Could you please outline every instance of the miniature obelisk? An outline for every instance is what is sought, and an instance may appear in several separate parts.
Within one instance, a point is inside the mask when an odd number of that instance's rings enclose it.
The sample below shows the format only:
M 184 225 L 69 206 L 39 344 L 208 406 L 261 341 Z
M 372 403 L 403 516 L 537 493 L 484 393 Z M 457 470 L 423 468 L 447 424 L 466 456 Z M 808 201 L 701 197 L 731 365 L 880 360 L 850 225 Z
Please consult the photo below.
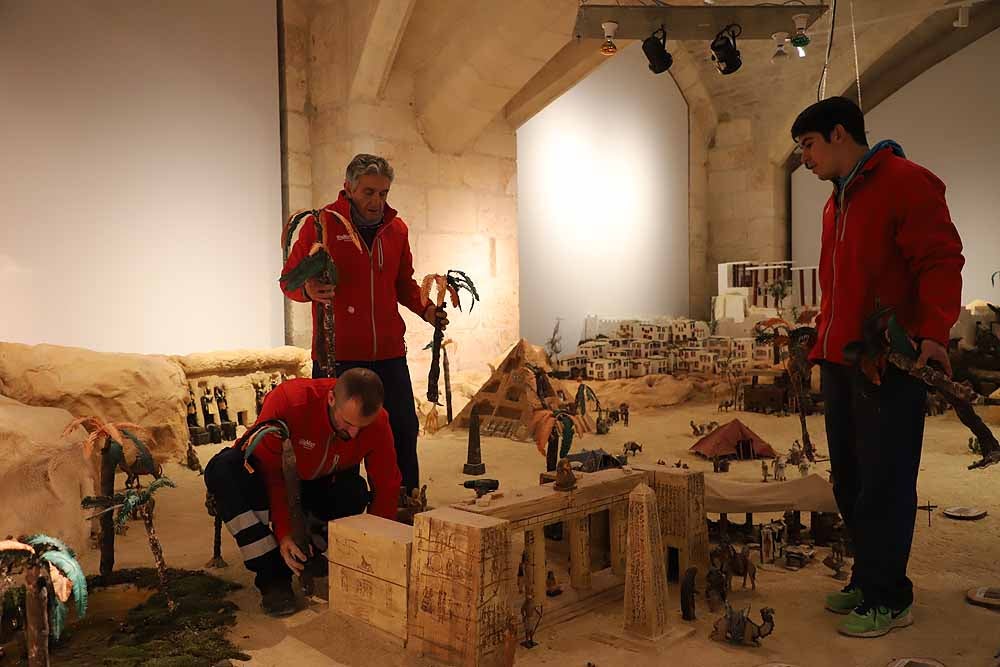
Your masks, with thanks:
M 627 557 L 624 608 L 625 630 L 648 639 L 657 639 L 667 632 L 669 603 L 663 545 L 656 505 L 656 493 L 644 483 L 640 483 L 629 495 L 629 514 L 627 544 Z
M 468 444 L 467 461 L 463 468 L 463 473 L 467 475 L 481 475 L 485 474 L 486 470 L 485 464 L 482 462 L 480 436 L 480 419 L 475 405 L 470 414 Z

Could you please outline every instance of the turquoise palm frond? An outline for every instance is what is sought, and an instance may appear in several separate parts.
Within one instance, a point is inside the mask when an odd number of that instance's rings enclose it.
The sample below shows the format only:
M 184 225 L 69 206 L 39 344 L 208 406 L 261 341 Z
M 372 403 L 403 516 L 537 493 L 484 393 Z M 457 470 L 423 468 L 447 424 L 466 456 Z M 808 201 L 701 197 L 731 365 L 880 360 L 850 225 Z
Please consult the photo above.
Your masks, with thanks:
M 65 604 L 54 595 L 50 595 L 48 599 L 50 622 L 50 630 L 52 635 L 55 640 L 59 639 L 65 626 L 67 611 Z
M 71 552 L 56 550 L 51 550 L 42 554 L 41 558 L 54 566 L 66 577 L 72 582 L 72 591 L 76 606 L 77 616 L 81 618 L 85 615 L 87 608 L 88 596 L 86 576 L 81 566 Z
M 123 528 L 128 521 L 132 518 L 136 509 L 143 504 L 142 498 L 139 492 L 134 490 L 129 490 L 124 494 L 124 498 L 120 508 L 115 518 L 115 522 L 116 526 L 119 530 Z
M 154 481 L 141 492 L 141 500 L 140 504 L 144 504 L 150 500 L 153 494 L 162 488 L 167 487 L 172 488 L 176 488 L 176 485 L 173 481 L 166 477 L 161 477 Z
M 41 534 L 35 534 L 27 538 L 26 543 L 34 547 L 48 547 L 62 551 L 67 553 L 71 556 L 75 556 L 74 551 L 63 542 L 57 538 Z

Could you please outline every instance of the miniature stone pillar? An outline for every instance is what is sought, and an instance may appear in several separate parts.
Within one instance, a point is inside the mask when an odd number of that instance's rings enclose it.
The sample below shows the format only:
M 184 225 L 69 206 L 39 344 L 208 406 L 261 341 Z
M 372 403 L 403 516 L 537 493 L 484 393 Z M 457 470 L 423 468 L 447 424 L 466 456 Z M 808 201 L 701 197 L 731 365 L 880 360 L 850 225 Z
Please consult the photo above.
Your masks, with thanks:
M 591 589 L 590 523 L 588 515 L 578 516 L 566 520 L 569 527 L 570 579 L 573 589 L 582 590 Z
M 629 496 L 629 513 L 627 546 L 628 558 L 626 573 L 624 608 L 625 630 L 639 635 L 647 639 L 657 639 L 667 632 L 669 620 L 668 616 L 669 596 L 667 585 L 664 551 L 656 506 L 656 494 L 644 482 L 633 489 Z
M 613 505 L 609 510 L 610 536 L 610 555 L 612 572 L 617 576 L 624 576 L 626 571 L 627 518 L 628 502 L 620 502 Z
M 467 475 L 480 475 L 485 474 L 486 468 L 481 457 L 480 428 L 480 418 L 475 405 L 471 411 L 470 415 L 468 441 L 467 460 L 463 468 L 463 473 Z
M 761 527 L 761 563 L 773 563 L 775 559 L 775 547 L 774 532 L 771 527 L 766 525 Z
M 514 626 L 511 605 L 513 576 L 510 555 L 511 543 L 508 521 L 451 508 L 440 508 L 415 515 L 409 600 L 407 652 L 459 667 L 501 667 L 504 663 L 504 642 Z
M 525 536 L 525 548 L 527 559 L 524 575 L 524 580 L 526 596 L 531 598 L 533 606 L 542 605 L 545 598 L 546 561 L 544 532 L 541 527 L 526 529 Z

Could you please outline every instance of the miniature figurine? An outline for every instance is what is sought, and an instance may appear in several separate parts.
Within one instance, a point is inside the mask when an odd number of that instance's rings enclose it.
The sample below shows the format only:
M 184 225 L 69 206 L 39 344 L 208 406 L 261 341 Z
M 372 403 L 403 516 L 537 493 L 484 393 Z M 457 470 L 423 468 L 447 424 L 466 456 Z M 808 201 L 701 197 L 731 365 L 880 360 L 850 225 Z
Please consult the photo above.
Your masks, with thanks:
M 798 465 L 799 472 L 801 477 L 806 477 L 809 475 L 810 465 L 808 461 L 802 460 Z
M 528 649 L 534 648 L 537 644 L 532 637 L 534 637 L 543 614 L 543 605 L 532 606 L 532 598 L 525 598 L 521 608 L 521 613 L 525 636 L 525 640 L 521 642 L 522 646 Z
M 690 424 L 694 436 L 700 436 L 704 435 L 704 427 L 695 424 L 695 422 L 691 419 Z
M 629 406 L 626 402 L 622 402 L 619 407 L 619 412 L 624 426 L 627 427 L 629 426 Z
M 786 481 L 786 464 L 784 458 L 779 455 L 775 457 L 773 464 L 774 468 L 774 474 L 773 476 L 775 481 Z
M 642 451 L 642 445 L 634 441 L 629 441 L 624 444 L 623 449 L 623 453 L 629 455 L 633 456 Z
M 265 384 L 263 380 L 255 381 L 250 384 L 254 387 L 255 397 L 256 413 L 259 415 L 263 406 L 264 399 L 267 393 L 265 389 Z
M 824 559 L 823 564 L 835 572 L 833 577 L 838 580 L 843 581 L 849 579 L 850 575 L 844 568 L 846 564 L 845 553 L 846 549 L 842 540 L 837 540 L 832 545 L 832 549 L 831 554 Z
M 733 400 L 726 399 L 718 404 L 718 411 L 720 412 L 724 411 L 728 412 L 733 406 Z
M 741 610 L 735 611 L 727 603 L 725 614 L 715 622 L 710 638 L 719 641 L 725 641 L 733 644 L 749 646 L 760 646 L 760 639 L 771 634 L 774 628 L 773 618 L 774 610 L 770 608 L 761 608 L 760 613 L 762 622 L 759 626 L 749 618 L 748 611 Z
M 192 389 L 189 388 L 189 400 L 187 404 L 187 424 L 189 428 L 198 428 L 199 426 L 197 419 L 197 410 L 196 399 Z
M 714 421 L 710 421 L 707 426 L 703 426 L 703 433 L 711 433 L 715 431 L 719 426 L 718 422 Z
M 804 456 L 801 446 L 797 439 L 793 443 L 788 456 L 788 463 L 794 466 L 798 466 L 801 461 L 803 460 Z
M 769 479 L 769 469 L 766 460 L 762 460 L 761 462 L 762 476 L 762 480 L 765 484 Z
M 716 567 L 710 566 L 706 575 L 706 600 L 710 611 L 715 612 L 721 605 L 726 603 L 727 598 L 726 581 L 725 575 Z
M 553 570 L 549 570 L 546 579 L 546 597 L 555 597 L 562 594 L 562 590 L 558 584 Z
M 210 408 L 210 404 L 213 398 L 213 394 L 209 388 L 205 385 L 204 392 L 201 398 L 202 409 L 204 421 L 207 428 L 211 424 L 215 424 L 215 417 Z
M 577 483 L 576 477 L 568 459 L 564 458 L 558 462 L 556 469 L 557 474 L 553 489 L 559 491 L 570 491 L 576 487 Z
M 657 461 L 657 465 L 659 465 L 666 466 L 667 464 L 665 460 L 663 459 L 658 459 Z M 679 467 L 677 466 L 675 465 L 675 467 Z
M 228 404 L 224 388 L 218 386 L 214 386 L 213 391 L 214 399 L 217 405 L 221 422 L 225 423 L 231 421 L 228 412 Z
M 696 592 L 696 585 L 697 567 L 691 567 L 686 570 L 681 583 L 681 594 L 680 592 L 682 616 L 683 620 L 691 621 L 696 620 L 695 600 Z

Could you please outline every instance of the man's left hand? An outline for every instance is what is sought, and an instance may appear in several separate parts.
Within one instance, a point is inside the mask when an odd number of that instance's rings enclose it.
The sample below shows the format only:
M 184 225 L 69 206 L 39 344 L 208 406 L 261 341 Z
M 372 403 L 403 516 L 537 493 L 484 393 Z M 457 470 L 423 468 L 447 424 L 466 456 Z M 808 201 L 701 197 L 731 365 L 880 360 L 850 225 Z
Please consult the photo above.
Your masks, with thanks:
M 952 377 L 952 369 L 946 348 L 936 341 L 929 339 L 923 339 L 920 344 L 920 354 L 914 368 L 922 368 L 926 366 L 928 361 L 936 361 L 949 378 Z
M 432 325 L 437 326 L 443 331 L 445 330 L 449 322 L 447 318 L 447 313 L 444 307 L 439 307 L 432 303 L 426 307 L 423 315 L 423 319 Z

